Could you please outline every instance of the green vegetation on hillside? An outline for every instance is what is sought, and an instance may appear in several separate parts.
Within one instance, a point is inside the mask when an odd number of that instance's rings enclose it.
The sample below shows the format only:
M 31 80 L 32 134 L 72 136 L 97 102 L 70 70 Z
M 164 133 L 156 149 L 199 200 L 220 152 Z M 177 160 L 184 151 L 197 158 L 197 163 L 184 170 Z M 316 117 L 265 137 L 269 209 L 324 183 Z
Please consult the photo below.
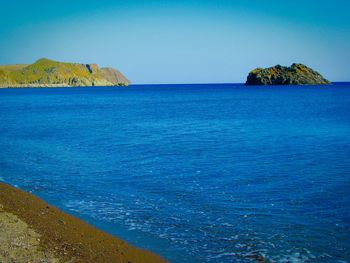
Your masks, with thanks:
M 112 68 L 99 68 L 99 66 L 95 64 L 84 64 L 59 62 L 43 58 L 30 65 L 14 65 L 0 66 L 0 87 L 18 87 L 35 86 L 39 87 L 46 86 L 119 86 L 125 86 L 129 84 L 129 80 L 125 78 L 123 74 Z

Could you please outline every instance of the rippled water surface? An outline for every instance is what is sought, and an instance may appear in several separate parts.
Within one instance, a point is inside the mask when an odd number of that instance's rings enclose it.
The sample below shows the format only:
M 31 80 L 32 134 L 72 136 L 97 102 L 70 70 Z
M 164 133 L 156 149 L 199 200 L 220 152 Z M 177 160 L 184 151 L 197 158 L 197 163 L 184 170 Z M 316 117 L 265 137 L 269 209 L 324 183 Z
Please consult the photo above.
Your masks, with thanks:
M 133 86 L 126 88 L 28 89 L 0 89 L 0 179 L 36 194 L 58 207 L 132 243 L 156 252 L 173 262 L 246 262 L 262 257 L 279 262 L 349 262 L 350 255 L 350 84 L 343 83 L 330 86 L 298 87 L 245 87 L 241 85 L 187 85 Z

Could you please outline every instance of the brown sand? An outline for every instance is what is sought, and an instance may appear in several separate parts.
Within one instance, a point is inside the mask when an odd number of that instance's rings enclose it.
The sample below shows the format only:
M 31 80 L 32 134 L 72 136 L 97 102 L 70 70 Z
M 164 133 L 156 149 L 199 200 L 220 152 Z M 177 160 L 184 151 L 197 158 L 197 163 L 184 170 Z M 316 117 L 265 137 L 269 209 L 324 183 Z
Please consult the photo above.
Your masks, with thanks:
M 31 194 L 5 184 L 0 183 L 0 262 L 77 262 L 110 263 L 114 262 L 137 263 L 151 263 L 166 262 L 162 258 L 148 251 L 136 248 L 119 239 L 97 229 L 81 220 L 67 214 L 52 206 L 35 196 Z
M 12 214 L 0 211 L 0 262 L 39 262 L 39 258 L 42 262 L 44 260 L 48 262 L 59 262 L 59 260 L 49 253 L 46 253 L 40 249 L 40 235 L 30 228 L 25 222 L 21 220 L 16 216 Z

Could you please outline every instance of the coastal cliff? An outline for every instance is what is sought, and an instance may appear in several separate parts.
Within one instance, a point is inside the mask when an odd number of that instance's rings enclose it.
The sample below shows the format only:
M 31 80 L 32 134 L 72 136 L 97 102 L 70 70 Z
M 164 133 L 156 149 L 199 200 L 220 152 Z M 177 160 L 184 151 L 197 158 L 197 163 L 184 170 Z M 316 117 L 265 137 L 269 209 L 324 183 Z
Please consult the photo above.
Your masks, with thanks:
M 276 67 L 264 68 L 256 68 L 250 72 L 247 78 L 246 85 L 311 85 L 330 84 L 330 81 L 324 78 L 321 74 L 314 70 L 302 64 L 292 64 L 291 67 L 286 67 L 279 65 L 274 66 Z
M 30 65 L 22 64 L 0 66 L 0 87 L 66 87 L 89 86 L 127 86 L 130 82 L 122 73 L 112 68 L 101 68 L 95 64 L 84 64 L 59 62 L 49 59 L 43 58 Z

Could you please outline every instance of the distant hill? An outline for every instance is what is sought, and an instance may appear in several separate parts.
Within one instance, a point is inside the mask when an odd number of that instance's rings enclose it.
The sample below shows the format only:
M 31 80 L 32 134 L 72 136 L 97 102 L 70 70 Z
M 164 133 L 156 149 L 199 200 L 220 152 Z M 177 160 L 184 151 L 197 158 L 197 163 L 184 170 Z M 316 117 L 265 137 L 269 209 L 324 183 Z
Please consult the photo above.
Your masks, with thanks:
M 95 64 L 89 64 L 67 63 L 54 61 L 49 59 L 43 58 L 30 65 L 21 64 L 0 66 L 0 87 L 65 87 L 88 86 L 127 86 L 130 82 L 122 73 L 112 68 L 101 68 Z
M 274 67 L 266 68 L 259 68 L 252 70 L 249 74 L 247 78 L 246 85 L 310 85 L 329 84 L 331 83 L 320 74 L 314 70 L 302 64 L 292 64 L 291 67 L 286 67 L 278 65 Z

